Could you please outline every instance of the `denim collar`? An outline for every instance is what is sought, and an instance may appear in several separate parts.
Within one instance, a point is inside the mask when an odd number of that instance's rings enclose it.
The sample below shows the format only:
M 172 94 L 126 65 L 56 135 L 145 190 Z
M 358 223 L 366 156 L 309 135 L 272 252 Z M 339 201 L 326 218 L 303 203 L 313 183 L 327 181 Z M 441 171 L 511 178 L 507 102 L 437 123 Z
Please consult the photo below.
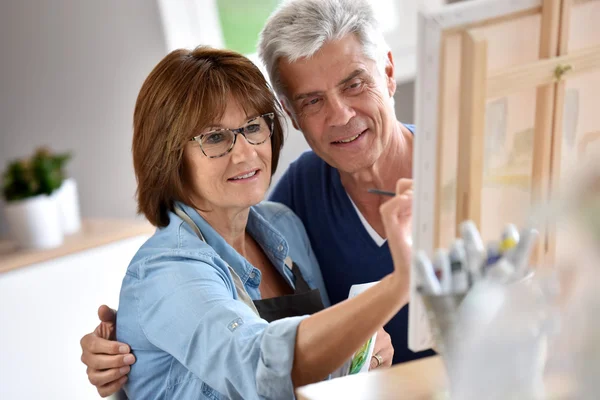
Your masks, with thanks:
M 286 271 L 285 260 L 288 255 L 289 251 L 288 243 L 284 238 L 259 212 L 256 206 L 251 206 L 249 213 L 247 227 L 246 229 L 253 238 L 261 247 L 271 262 L 283 275 L 289 283 L 293 282 L 290 270 Z M 232 247 L 224 239 L 194 208 L 180 202 L 175 202 L 192 220 L 199 228 L 206 241 L 224 261 L 230 265 L 239 276 L 245 285 L 252 274 L 260 276 L 260 270 L 254 267 L 241 255 Z

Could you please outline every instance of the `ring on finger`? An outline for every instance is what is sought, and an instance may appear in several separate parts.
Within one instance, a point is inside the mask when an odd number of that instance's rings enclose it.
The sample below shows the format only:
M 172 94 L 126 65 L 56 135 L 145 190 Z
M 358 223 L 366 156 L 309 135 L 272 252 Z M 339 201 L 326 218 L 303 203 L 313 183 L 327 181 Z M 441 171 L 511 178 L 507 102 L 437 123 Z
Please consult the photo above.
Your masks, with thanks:
M 383 358 L 378 354 L 373 354 L 372 358 L 373 357 L 377 362 L 377 365 L 374 367 L 377 368 L 383 364 Z

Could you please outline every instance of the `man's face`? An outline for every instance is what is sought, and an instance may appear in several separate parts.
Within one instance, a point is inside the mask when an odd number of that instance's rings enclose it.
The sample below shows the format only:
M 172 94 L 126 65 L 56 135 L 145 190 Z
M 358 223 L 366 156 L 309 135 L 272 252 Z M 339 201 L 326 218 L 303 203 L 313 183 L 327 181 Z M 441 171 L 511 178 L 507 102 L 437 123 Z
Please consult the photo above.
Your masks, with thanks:
M 393 65 L 390 54 L 385 71 L 378 71 L 376 62 L 367 58 L 363 53 L 362 47 L 355 35 L 350 34 L 338 41 L 327 42 L 313 57 L 303 59 L 290 63 L 283 59 L 279 61 L 281 80 L 285 88 L 287 101 L 283 102 L 297 129 L 301 130 L 312 149 L 330 165 L 344 172 L 353 173 L 373 165 L 389 142 L 396 120 L 391 99 L 396 87 L 393 77 Z

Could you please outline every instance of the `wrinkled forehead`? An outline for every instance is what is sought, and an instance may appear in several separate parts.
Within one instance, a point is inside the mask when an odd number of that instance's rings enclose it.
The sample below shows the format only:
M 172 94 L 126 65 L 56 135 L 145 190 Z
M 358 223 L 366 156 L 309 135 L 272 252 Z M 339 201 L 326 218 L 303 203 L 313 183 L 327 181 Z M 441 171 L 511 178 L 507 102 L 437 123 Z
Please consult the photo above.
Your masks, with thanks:
M 286 97 L 290 100 L 299 94 L 311 92 L 323 91 L 333 88 L 355 71 L 361 68 L 371 74 L 376 70 L 376 62 L 365 55 L 361 44 L 354 35 L 349 35 L 341 39 L 327 42 L 310 57 L 304 57 L 297 60 L 290 60 L 284 57 L 278 59 L 278 65 L 280 77 L 280 86 Z

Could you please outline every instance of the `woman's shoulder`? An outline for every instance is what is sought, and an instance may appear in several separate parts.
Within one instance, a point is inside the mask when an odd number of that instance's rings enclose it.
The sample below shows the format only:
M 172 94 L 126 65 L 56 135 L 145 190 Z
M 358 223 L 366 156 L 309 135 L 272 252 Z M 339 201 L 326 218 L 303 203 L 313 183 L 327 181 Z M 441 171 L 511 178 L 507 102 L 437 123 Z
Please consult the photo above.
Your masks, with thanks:
M 308 242 L 307 234 L 304 225 L 300 219 L 290 208 L 283 204 L 270 201 L 264 201 L 252 207 L 254 208 L 270 226 L 282 235 L 288 243 L 293 246 L 302 243 L 302 247 L 306 247 Z
M 158 229 L 139 249 L 132 259 L 129 265 L 121 287 L 121 297 L 124 305 L 138 308 L 142 305 L 152 305 L 164 299 L 189 287 L 190 283 L 205 290 L 211 288 L 218 291 L 224 289 L 234 297 L 235 285 L 231 278 L 226 261 L 220 257 L 216 250 L 208 244 L 202 241 L 187 224 L 172 217 L 168 226 Z
M 266 221 L 275 226 L 283 224 L 293 224 L 302 226 L 302 223 L 296 214 L 287 206 L 281 203 L 266 200 L 252 207 L 253 209 L 259 213 Z
M 166 262 L 172 265 L 175 263 L 191 263 L 218 264 L 219 257 L 215 250 L 208 244 L 200 239 L 189 225 L 172 213 L 169 225 L 157 229 L 153 235 L 141 246 L 132 259 L 128 268 L 128 272 L 141 277 L 149 269 L 159 264 Z

